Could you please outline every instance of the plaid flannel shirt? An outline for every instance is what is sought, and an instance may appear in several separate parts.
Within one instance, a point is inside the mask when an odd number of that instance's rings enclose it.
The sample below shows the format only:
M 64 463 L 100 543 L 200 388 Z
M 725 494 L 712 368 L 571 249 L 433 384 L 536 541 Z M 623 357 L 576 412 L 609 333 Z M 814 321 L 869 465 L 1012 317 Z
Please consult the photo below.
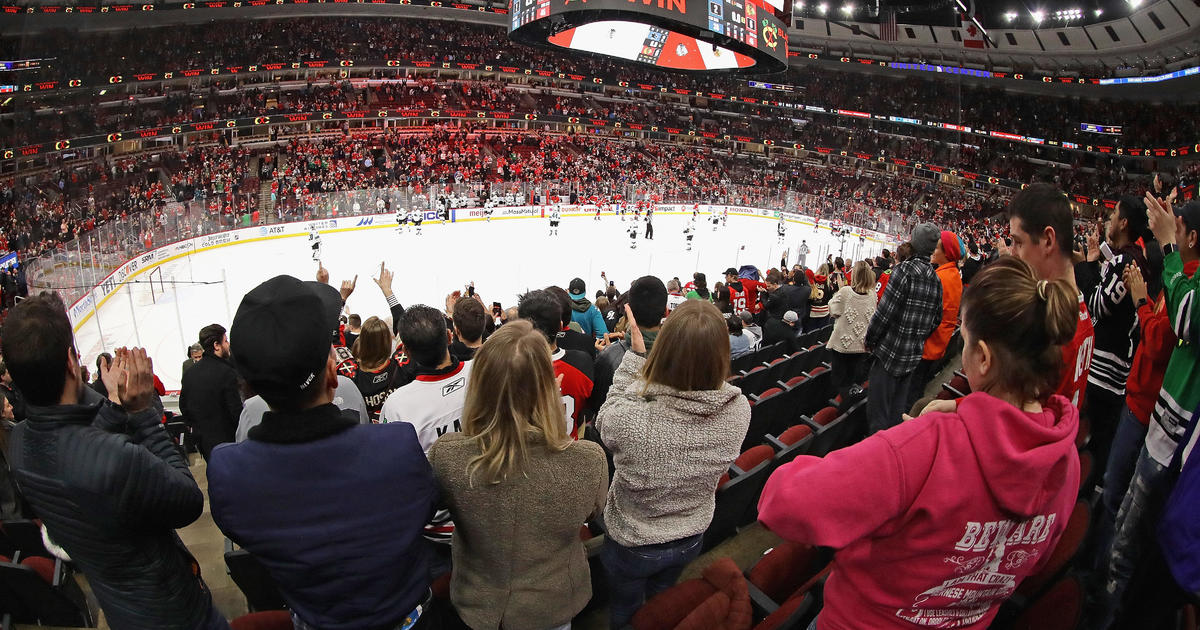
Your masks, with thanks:
M 940 322 L 942 314 L 942 287 L 928 256 L 915 256 L 895 267 L 867 331 L 866 343 L 886 371 L 893 376 L 902 377 L 912 372 L 921 360 L 924 343 Z

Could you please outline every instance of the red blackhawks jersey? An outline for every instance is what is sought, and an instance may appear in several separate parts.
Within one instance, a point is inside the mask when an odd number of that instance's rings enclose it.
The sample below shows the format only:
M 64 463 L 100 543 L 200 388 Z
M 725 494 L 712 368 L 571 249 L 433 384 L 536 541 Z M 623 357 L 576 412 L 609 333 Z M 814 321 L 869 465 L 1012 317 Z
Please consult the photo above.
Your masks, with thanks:
M 745 310 L 749 310 L 753 313 L 758 313 L 761 309 L 761 305 L 758 301 L 758 292 L 763 283 L 756 280 L 743 278 L 739 280 L 740 286 L 736 283 L 729 285 L 730 297 L 730 304 L 736 313 Z
M 1070 343 L 1063 346 L 1063 378 L 1055 393 L 1063 395 L 1079 408 L 1083 408 L 1085 401 L 1084 399 L 1095 340 L 1094 328 L 1082 294 L 1079 294 L 1079 322 L 1074 336 Z
M 568 350 L 560 348 L 552 355 L 554 372 L 556 376 L 562 375 L 561 392 L 565 409 L 567 433 L 575 440 L 581 435 L 579 418 L 592 392 L 594 381 L 594 367 L 592 359 L 586 354 L 577 350 Z

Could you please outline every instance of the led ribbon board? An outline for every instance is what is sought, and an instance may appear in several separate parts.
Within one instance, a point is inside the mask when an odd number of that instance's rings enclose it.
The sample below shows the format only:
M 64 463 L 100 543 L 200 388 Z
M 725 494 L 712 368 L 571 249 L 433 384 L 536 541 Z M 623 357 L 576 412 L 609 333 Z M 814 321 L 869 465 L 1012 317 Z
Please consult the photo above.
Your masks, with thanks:
M 510 39 L 529 45 L 557 47 L 651 65 L 664 70 L 691 72 L 732 72 L 755 74 L 779 72 L 786 69 L 787 42 L 786 27 L 790 20 L 791 0 L 510 0 Z

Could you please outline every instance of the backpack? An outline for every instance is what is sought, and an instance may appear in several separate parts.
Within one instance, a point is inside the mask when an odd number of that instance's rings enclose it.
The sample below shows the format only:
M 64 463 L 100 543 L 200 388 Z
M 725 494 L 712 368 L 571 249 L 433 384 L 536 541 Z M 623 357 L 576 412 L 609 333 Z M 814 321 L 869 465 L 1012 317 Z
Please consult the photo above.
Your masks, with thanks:
M 1200 458 L 1191 452 L 1200 436 L 1196 430 L 1200 412 L 1199 407 L 1191 418 L 1186 431 L 1177 448 L 1170 467 L 1170 476 L 1177 476 L 1168 496 L 1158 528 L 1159 543 L 1166 563 L 1177 584 L 1194 601 L 1200 601 Z

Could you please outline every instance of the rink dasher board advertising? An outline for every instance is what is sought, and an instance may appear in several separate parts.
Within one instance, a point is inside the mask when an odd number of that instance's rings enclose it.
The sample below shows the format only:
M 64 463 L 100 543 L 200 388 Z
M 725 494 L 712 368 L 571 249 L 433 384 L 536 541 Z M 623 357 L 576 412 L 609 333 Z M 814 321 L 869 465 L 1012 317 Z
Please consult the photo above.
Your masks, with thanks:
M 320 233 L 339 233 L 370 229 L 397 228 L 395 213 L 296 221 L 287 223 L 240 228 L 179 241 L 137 254 L 114 271 L 83 297 L 72 304 L 68 311 L 73 330 L 77 332 L 108 299 L 128 282 L 162 264 L 196 253 L 227 246 L 308 235 L 314 228 Z M 776 220 L 778 211 L 753 207 L 699 204 L 698 219 L 703 221 L 726 211 L 735 216 L 764 218 Z M 492 219 L 545 218 L 554 205 L 522 205 L 518 206 L 498 206 L 493 209 Z M 594 217 L 598 206 L 590 204 L 559 204 L 558 209 L 563 217 Z M 460 208 L 451 210 L 450 223 L 486 220 L 484 208 Z M 872 241 L 886 244 L 894 240 L 885 234 L 847 226 L 846 238 L 861 236 Z M 655 204 L 655 214 L 687 215 L 693 213 L 693 204 Z M 812 226 L 815 220 L 809 215 L 785 211 L 783 215 L 788 222 Z M 601 216 L 618 217 L 617 204 L 601 205 Z M 428 210 L 423 213 L 425 221 L 438 222 L 436 211 Z M 625 215 L 633 217 L 634 212 L 632 204 L 626 204 Z M 823 222 L 818 229 L 829 229 L 829 222 Z

